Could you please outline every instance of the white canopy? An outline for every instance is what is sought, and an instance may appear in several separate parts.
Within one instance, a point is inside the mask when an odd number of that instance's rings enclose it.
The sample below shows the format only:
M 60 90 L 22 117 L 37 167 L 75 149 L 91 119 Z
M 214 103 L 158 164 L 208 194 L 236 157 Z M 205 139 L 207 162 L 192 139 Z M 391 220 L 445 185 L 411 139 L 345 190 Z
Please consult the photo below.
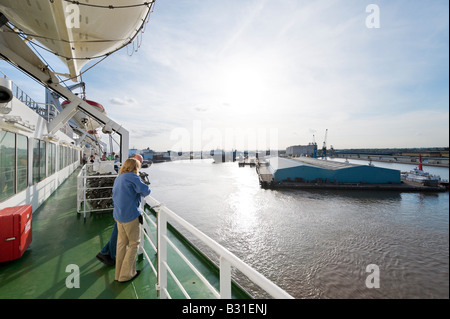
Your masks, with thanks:
M 0 12 L 4 14 L 13 25 L 34 41 L 37 41 L 61 58 L 64 63 L 68 66 L 70 77 L 76 78 L 85 64 L 94 58 L 103 56 L 118 50 L 132 41 L 140 31 L 145 22 L 153 4 L 153 0 L 148 1 L 142 0 L 83 0 L 73 1 L 69 0 L 35 1 L 0 0 Z

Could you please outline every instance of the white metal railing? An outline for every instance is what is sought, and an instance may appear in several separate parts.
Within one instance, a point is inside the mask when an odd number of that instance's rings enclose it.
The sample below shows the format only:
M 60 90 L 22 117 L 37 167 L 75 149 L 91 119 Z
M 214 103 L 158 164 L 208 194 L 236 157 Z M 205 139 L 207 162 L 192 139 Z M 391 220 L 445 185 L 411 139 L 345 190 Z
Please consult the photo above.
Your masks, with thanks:
M 12 80 L 12 92 L 15 97 L 35 112 L 42 117 L 48 122 L 51 122 L 60 112 L 54 104 L 48 103 L 37 102 L 34 100 L 26 93 L 15 84 Z M 73 135 L 73 131 L 70 125 L 66 122 L 60 129 L 64 134 L 71 136 Z M 0 70 L 0 77 L 6 78 L 11 80 L 4 72 Z
M 35 102 L 27 104 L 26 101 L 21 101 L 27 105 L 39 115 L 47 120 L 47 122 L 50 122 L 60 113 L 56 106 L 50 103 L 45 103 Z
M 293 297 L 240 259 L 228 250 L 212 239 L 149 195 L 141 200 L 141 208 L 144 213 L 143 223 L 141 227 L 141 241 L 139 247 L 138 253 L 144 255 L 157 279 L 157 284 L 156 288 L 161 299 L 171 298 L 167 285 L 168 273 L 170 275 L 186 298 L 190 299 L 189 293 L 185 289 L 168 263 L 167 254 L 167 249 L 169 245 L 196 275 L 216 298 L 227 299 L 231 299 L 232 293 L 232 280 L 231 271 L 233 266 L 245 275 L 253 282 L 274 298 L 285 299 L 293 299 Z M 220 260 L 219 271 L 220 288 L 219 292 L 189 260 L 172 241 L 168 236 L 167 229 L 168 219 L 175 222 L 180 226 L 194 236 L 211 249 L 219 256 Z M 86 164 L 82 168 L 78 176 L 78 183 L 77 210 L 80 214 L 83 201 L 84 203 L 84 218 L 89 210 L 87 206 L 86 190 L 89 188 L 87 184 L 87 179 L 91 178 L 114 177 L 114 175 L 89 175 L 89 171 L 92 167 L 92 164 Z M 144 247 L 147 241 L 157 256 L 157 268 L 154 266 L 152 261 Z M 148 216 L 145 210 L 145 203 L 157 213 L 156 223 Z M 150 225 L 156 230 L 156 239 L 152 238 L 152 233 Z
M 145 213 L 144 205 L 145 207 L 145 200 L 142 200 L 141 204 L 141 208 L 144 213 L 143 223 L 141 226 L 141 239 L 140 244 L 138 250 L 138 254 L 143 254 L 146 259 L 149 263 L 153 272 L 155 275 L 155 277 L 158 277 L 158 271 L 154 266 L 151 259 L 144 248 L 145 240 L 147 240 L 151 246 L 154 252 L 157 254 L 157 244 L 151 236 L 151 230 L 149 226 L 149 222 L 156 230 L 158 225 Z
M 158 267 L 158 271 L 154 270 L 158 278 L 157 288 L 160 292 L 160 298 L 164 299 L 171 298 L 170 294 L 167 289 L 167 278 L 169 273 L 187 299 L 191 297 L 183 287 L 169 265 L 167 259 L 167 248 L 169 244 L 173 248 L 213 294 L 216 298 L 231 299 L 231 270 L 233 266 L 248 277 L 248 278 L 273 297 L 281 299 L 293 299 L 293 297 L 254 269 L 245 263 L 228 250 L 199 230 L 149 195 L 145 198 L 145 202 L 157 212 L 157 247 L 153 246 L 157 253 Z M 220 258 L 220 291 L 217 291 L 201 273 L 190 262 L 167 236 L 167 222 L 169 218 L 174 221 L 214 251 Z M 150 263 L 150 259 L 146 256 Z
M 33 110 L 38 114 L 43 117 L 49 122 L 59 113 L 58 109 L 52 104 L 46 103 L 39 103 L 35 101 L 12 81 L 12 91 L 13 95 L 23 103 Z M 9 79 L 9 78 L 5 73 L 0 70 L 0 75 L 1 77 Z

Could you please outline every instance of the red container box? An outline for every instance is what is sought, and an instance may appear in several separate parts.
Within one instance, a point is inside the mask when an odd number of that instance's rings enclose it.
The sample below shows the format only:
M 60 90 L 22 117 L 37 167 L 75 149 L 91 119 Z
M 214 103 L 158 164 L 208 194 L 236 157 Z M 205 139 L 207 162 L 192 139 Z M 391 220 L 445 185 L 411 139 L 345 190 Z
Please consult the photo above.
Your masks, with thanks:
M 21 257 L 30 244 L 32 240 L 32 205 L 25 205 L 23 206 L 11 207 L 0 210 L 0 262 L 10 261 Z

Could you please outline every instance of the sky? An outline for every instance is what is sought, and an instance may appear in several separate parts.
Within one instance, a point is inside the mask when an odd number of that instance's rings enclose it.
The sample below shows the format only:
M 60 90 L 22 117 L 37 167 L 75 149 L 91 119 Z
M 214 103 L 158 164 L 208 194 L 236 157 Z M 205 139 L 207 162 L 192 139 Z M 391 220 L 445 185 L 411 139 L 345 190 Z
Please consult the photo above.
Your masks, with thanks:
M 363 148 L 449 147 L 449 4 L 447 0 L 414 1 L 392 0 L 229 0 L 225 1 L 191 0 L 157 0 L 139 49 L 130 56 L 130 48 L 115 53 L 84 74 L 87 98 L 103 104 L 109 116 L 130 131 L 130 148 L 148 148 L 158 151 L 177 151 L 223 149 L 284 149 L 291 145 L 306 145 L 314 140 L 322 147 L 327 129 L 327 145 L 336 149 Z M 42 89 L 29 88 L 33 93 L 43 97 Z M 9 66 L 1 63 L 0 67 L 8 76 Z

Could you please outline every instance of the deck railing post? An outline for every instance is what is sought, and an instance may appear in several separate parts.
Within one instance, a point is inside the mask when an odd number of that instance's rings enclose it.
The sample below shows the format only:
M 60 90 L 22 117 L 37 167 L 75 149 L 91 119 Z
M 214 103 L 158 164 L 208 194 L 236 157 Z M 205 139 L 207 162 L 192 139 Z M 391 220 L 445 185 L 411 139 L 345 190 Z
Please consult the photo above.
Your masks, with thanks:
M 220 298 L 223 299 L 231 299 L 231 265 L 224 257 L 220 257 Z
M 208 287 L 216 298 L 231 299 L 232 295 L 231 267 L 235 268 L 256 284 L 275 298 L 282 298 L 289 299 L 294 298 L 277 286 L 225 248 L 199 230 L 165 206 L 154 199 L 150 195 L 145 198 L 147 203 L 157 214 L 157 259 L 158 263 L 156 288 L 161 299 L 166 299 L 171 298 L 167 288 L 168 272 L 176 282 L 178 280 L 170 269 L 167 260 L 167 245 L 171 245 L 171 251 L 174 250 Z M 173 221 L 177 223 L 177 227 L 182 227 L 191 234 L 214 251 L 220 258 L 220 292 L 208 282 L 202 275 L 183 255 L 170 240 L 167 235 L 167 222 L 169 218 Z M 186 292 L 181 286 L 182 291 Z
M 165 265 L 167 261 L 167 244 L 166 240 L 167 230 L 167 217 L 165 213 L 158 209 L 157 210 L 157 242 L 158 246 L 157 249 L 158 271 L 158 279 L 157 288 L 160 292 L 160 299 L 167 299 L 168 297 L 166 293 L 167 285 L 167 268 Z
M 142 255 L 144 250 L 145 238 L 144 232 L 148 229 L 148 226 L 145 218 L 143 217 L 145 216 L 141 216 L 142 220 L 142 224 L 140 226 L 140 243 L 138 247 L 138 255 Z M 140 206 L 141 214 L 145 214 L 144 212 L 145 206 L 145 202 L 146 202 L 144 197 L 141 197 L 141 204 Z
M 84 200 L 85 193 L 84 192 L 84 183 L 83 185 L 84 179 L 85 169 L 85 165 L 84 165 L 81 170 L 78 176 L 77 177 L 77 213 L 81 213 L 81 206 Z

